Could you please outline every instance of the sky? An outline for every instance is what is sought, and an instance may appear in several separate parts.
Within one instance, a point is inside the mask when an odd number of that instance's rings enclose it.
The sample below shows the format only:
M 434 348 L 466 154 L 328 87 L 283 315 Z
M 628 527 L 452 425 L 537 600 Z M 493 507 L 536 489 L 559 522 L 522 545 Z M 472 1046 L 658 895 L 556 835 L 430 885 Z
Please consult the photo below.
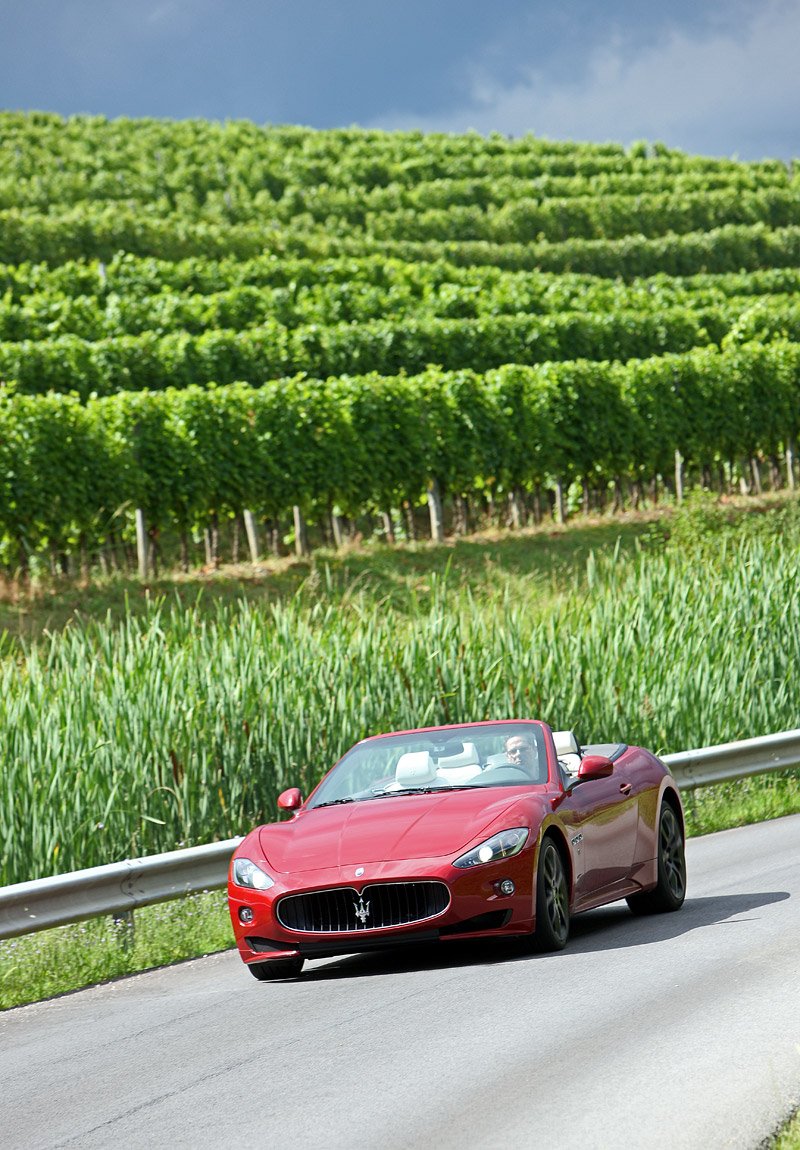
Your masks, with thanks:
M 261 124 L 301 124 L 319 128 L 352 126 L 542 136 L 555 140 L 617 141 L 656 140 L 691 153 L 749 159 L 800 157 L 800 0 L 112 0 L 0 0 L 0 108 L 137 117 L 248 119 Z

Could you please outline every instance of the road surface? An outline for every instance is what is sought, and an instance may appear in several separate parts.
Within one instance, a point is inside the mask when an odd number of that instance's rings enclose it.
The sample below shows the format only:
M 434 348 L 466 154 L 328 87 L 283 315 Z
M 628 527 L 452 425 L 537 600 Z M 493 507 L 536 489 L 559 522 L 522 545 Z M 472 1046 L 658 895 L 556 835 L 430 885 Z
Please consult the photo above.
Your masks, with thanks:
M 689 841 L 689 897 L 680 913 L 635 919 L 622 903 L 575 918 L 569 948 L 555 955 L 532 956 L 514 943 L 455 944 L 309 962 L 301 980 L 261 984 L 248 975 L 234 951 L 164 969 L 0 1014 L 0 1147 L 197 1147 L 232 1146 L 401 1150 L 430 1145 L 440 1150 L 495 1147 L 754 1148 L 800 1103 L 800 815 Z

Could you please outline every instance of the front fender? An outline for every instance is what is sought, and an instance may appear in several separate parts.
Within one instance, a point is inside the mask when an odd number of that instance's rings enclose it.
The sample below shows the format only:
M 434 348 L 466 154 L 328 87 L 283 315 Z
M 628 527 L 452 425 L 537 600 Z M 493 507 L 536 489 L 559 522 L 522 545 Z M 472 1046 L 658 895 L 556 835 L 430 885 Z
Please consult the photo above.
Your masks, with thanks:
M 569 887 L 570 909 L 573 905 L 576 882 L 582 872 L 582 855 L 579 842 L 573 842 L 575 835 L 571 835 L 568 830 L 555 814 L 548 813 L 543 818 L 540 826 L 535 855 L 535 871 L 538 871 L 538 861 L 542 843 L 545 837 L 550 837 L 554 839 L 560 851 L 566 868 Z M 582 838 L 579 833 L 578 839 Z

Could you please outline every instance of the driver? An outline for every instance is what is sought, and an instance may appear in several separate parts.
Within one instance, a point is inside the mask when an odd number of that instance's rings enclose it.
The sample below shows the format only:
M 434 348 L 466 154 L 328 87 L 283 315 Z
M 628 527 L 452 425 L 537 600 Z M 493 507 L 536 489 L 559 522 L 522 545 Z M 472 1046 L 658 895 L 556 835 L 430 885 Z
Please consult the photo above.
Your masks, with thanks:
M 505 741 L 505 752 L 511 764 L 526 772 L 534 781 L 538 774 L 538 758 L 535 746 L 527 736 L 521 735 L 512 735 Z

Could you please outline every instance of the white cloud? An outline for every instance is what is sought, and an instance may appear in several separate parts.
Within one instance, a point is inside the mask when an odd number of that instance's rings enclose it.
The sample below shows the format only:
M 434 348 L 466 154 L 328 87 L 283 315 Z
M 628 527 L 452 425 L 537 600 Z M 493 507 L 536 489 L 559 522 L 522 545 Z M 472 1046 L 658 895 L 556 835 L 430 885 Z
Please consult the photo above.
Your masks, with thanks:
M 540 70 L 531 70 L 524 81 L 508 87 L 479 64 L 472 73 L 470 105 L 445 115 L 420 117 L 402 114 L 381 118 L 380 127 L 412 127 L 438 131 L 498 131 L 517 136 L 527 132 L 558 139 L 631 141 L 636 139 L 661 140 L 689 151 L 757 158 L 771 154 L 786 159 L 800 154 L 800 127 L 796 118 L 800 100 L 800 69 L 797 64 L 797 47 L 800 42 L 800 3 L 796 0 L 767 0 L 745 19 L 742 7 L 731 4 L 726 27 L 717 26 L 699 38 L 676 27 L 658 45 L 639 50 L 618 34 L 594 49 L 583 72 L 568 83 L 554 83 Z
M 170 23 L 181 15 L 178 5 L 171 0 L 167 0 L 163 3 L 158 3 L 143 13 L 145 23 L 149 25 L 161 25 L 165 23 Z

